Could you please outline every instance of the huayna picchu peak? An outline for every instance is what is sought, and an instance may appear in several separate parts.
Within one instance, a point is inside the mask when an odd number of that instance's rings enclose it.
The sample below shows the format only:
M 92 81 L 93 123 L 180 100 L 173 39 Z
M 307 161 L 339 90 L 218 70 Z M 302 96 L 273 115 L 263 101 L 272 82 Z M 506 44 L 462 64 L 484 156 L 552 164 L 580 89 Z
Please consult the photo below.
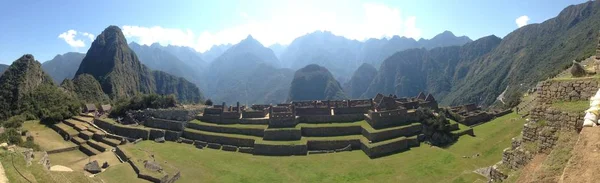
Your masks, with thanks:
M 140 94 L 149 94 L 153 93 L 162 94 L 182 94 L 177 96 L 180 101 L 185 102 L 199 102 L 203 97 L 199 90 L 195 85 L 184 79 L 177 79 L 166 73 L 155 73 L 142 64 L 135 53 L 129 47 L 121 29 L 116 26 L 109 26 L 95 39 L 82 62 L 76 75 L 89 74 L 95 77 L 102 87 L 102 90 L 108 94 L 112 99 L 131 97 Z M 168 90 L 163 88 L 170 87 Z

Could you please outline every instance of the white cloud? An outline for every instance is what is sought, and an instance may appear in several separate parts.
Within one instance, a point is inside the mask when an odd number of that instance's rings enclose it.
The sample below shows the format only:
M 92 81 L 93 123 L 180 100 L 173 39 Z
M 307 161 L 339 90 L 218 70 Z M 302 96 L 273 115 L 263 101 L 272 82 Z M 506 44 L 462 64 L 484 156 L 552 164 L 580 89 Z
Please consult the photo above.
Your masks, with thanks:
M 93 34 L 86 32 L 82 32 L 82 35 L 87 37 L 91 40 L 89 41 L 94 41 L 95 36 Z
M 517 25 L 519 28 L 524 26 L 528 24 L 528 22 L 530 19 L 528 16 L 524 15 L 519 17 L 515 20 L 515 21 Z
M 410 37 L 417 39 L 421 37 L 421 30 L 416 27 L 416 17 L 412 16 L 402 17 L 399 9 L 390 7 L 384 5 L 367 3 L 358 8 L 364 10 L 360 12 L 353 11 L 339 12 L 334 12 L 330 9 L 323 10 L 301 3 L 295 5 L 293 1 L 288 8 L 279 9 L 280 12 L 274 12 L 269 18 L 262 20 L 256 20 L 243 11 L 239 15 L 247 22 L 215 31 L 207 31 L 195 33 L 188 29 L 184 30 L 180 29 L 164 28 L 159 26 L 149 27 L 144 27 L 129 25 L 122 26 L 123 32 L 128 39 L 133 38 L 137 43 L 148 45 L 158 42 L 162 44 L 168 44 L 182 46 L 188 46 L 202 52 L 207 50 L 214 45 L 225 44 L 236 44 L 250 34 L 266 46 L 278 43 L 284 45 L 291 43 L 297 37 L 319 30 L 326 30 L 338 35 L 351 39 L 364 40 L 371 38 L 391 37 L 395 35 Z M 306 6 L 301 8 L 297 6 Z
M 65 32 L 61 33 L 58 37 L 58 38 L 62 38 L 65 42 L 71 46 L 71 47 L 76 48 L 84 47 L 85 45 L 83 40 L 79 39 L 75 39 L 76 34 L 77 36 L 77 31 L 71 29 Z

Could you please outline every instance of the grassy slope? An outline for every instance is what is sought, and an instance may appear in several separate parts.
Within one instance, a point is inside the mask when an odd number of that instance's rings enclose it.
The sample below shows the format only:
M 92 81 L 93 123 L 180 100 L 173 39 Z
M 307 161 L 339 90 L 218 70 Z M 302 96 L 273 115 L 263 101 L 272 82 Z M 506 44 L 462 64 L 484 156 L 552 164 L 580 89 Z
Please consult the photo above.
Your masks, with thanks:
M 39 123 L 39 121 L 27 121 L 23 123 L 23 129 L 29 130 L 34 137 L 35 142 L 40 145 L 41 150 L 45 150 L 45 151 L 63 148 L 75 146 L 77 145 L 69 141 L 65 141 L 58 133 L 49 127 L 43 124 Z
M 563 102 L 556 102 L 552 104 L 552 107 L 556 108 L 558 110 L 568 112 L 582 112 L 590 108 L 590 101 L 586 100 L 581 101 Z
M 10 183 L 17 183 L 26 182 L 28 181 L 20 176 L 10 162 L 13 156 L 14 158 L 15 167 L 26 177 L 33 182 L 44 183 L 50 183 L 54 182 L 58 183 L 73 182 L 81 183 L 92 182 L 102 182 L 99 179 L 86 177 L 83 173 L 79 171 L 69 172 L 53 172 L 47 171 L 43 169 L 42 165 L 38 164 L 39 158 L 39 154 L 36 154 L 36 158 L 32 161 L 32 166 L 26 166 L 23 157 L 22 153 L 14 153 L 3 150 L 0 150 L 0 160 L 5 170 L 6 175 Z
M 447 148 L 430 147 L 424 144 L 420 147 L 413 148 L 409 151 L 371 160 L 361 151 L 302 156 L 280 157 L 256 156 L 246 154 L 221 151 L 209 149 L 199 150 L 190 145 L 186 145 L 169 142 L 160 144 L 149 141 L 145 141 L 133 146 L 125 146 L 131 148 L 140 148 L 152 152 L 157 159 L 164 160 L 175 167 L 181 169 L 182 177 L 178 182 L 193 182 L 200 180 L 207 182 L 441 182 L 472 182 L 486 179 L 472 172 L 476 168 L 492 165 L 501 159 L 502 150 L 510 145 L 511 139 L 519 134 L 524 121 L 513 113 L 497 119 L 491 122 L 475 127 L 476 137 L 462 136 L 457 143 Z M 104 177 L 125 176 L 122 171 L 104 172 Z M 471 156 L 478 153 L 482 156 L 475 158 L 462 158 L 462 156 Z

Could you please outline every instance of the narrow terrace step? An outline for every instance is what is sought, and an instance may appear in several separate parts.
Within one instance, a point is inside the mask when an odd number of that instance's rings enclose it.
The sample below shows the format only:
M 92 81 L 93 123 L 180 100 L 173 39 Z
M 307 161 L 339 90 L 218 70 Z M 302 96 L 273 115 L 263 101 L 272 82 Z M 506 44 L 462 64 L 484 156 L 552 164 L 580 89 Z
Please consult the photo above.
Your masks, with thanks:
M 246 147 L 250 147 L 254 146 L 254 141 L 262 139 L 259 137 L 251 136 L 247 135 L 231 134 L 211 132 L 204 131 L 192 129 L 187 128 L 189 129 L 185 129 L 182 135 L 185 138 L 193 140 L 198 140 L 207 142 L 212 143 L 216 143 L 226 145 L 242 146 Z
M 402 126 L 394 127 L 379 129 L 375 129 L 368 125 L 363 125 L 362 135 L 372 142 L 378 142 L 396 138 L 401 137 L 406 137 L 418 135 L 422 130 L 422 125 L 419 123 L 413 123 L 408 125 Z
M 102 138 L 99 141 L 104 143 L 113 147 L 115 147 L 119 145 L 120 145 L 121 141 L 117 140 L 118 139 L 113 139 L 106 137 Z
M 89 131 L 81 131 L 78 136 L 85 140 L 90 140 L 92 137 L 94 133 L 93 133 Z
M 79 145 L 87 143 L 85 142 L 87 141 L 77 136 L 75 136 L 71 138 L 71 141 L 76 144 Z
M 364 139 L 361 142 L 361 149 L 371 158 L 375 158 L 384 156 L 389 155 L 394 153 L 408 150 L 412 147 L 420 146 L 420 144 L 416 136 L 410 137 L 400 137 L 379 142 L 374 143 L 370 143 Z
M 88 142 L 87 140 L 87 144 L 92 147 L 101 152 L 104 152 L 112 148 L 112 147 L 106 144 L 93 140 L 89 140 Z
M 204 131 L 219 133 L 246 135 L 260 137 L 264 137 L 264 130 L 267 129 L 268 125 L 258 124 L 219 124 L 203 122 L 198 120 L 194 120 L 187 124 L 187 128 Z
M 89 156 L 93 156 L 102 153 L 96 149 L 92 147 L 87 144 L 81 144 L 79 149 L 84 153 Z

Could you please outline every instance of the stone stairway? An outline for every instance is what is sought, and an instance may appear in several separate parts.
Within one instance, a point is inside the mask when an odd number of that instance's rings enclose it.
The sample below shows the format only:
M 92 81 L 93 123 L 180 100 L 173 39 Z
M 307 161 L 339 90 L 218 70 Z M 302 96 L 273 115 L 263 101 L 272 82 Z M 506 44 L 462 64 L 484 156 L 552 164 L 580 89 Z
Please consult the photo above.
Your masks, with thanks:
M 76 117 L 73 119 L 69 119 L 65 120 L 61 123 L 55 124 L 57 131 L 61 131 L 58 133 L 66 133 L 70 135 L 70 141 L 71 141 L 79 146 L 79 150 L 89 156 L 93 156 L 109 150 L 116 146 L 120 144 L 120 140 L 112 139 L 106 137 L 106 133 L 99 129 L 89 124 L 81 118 Z

